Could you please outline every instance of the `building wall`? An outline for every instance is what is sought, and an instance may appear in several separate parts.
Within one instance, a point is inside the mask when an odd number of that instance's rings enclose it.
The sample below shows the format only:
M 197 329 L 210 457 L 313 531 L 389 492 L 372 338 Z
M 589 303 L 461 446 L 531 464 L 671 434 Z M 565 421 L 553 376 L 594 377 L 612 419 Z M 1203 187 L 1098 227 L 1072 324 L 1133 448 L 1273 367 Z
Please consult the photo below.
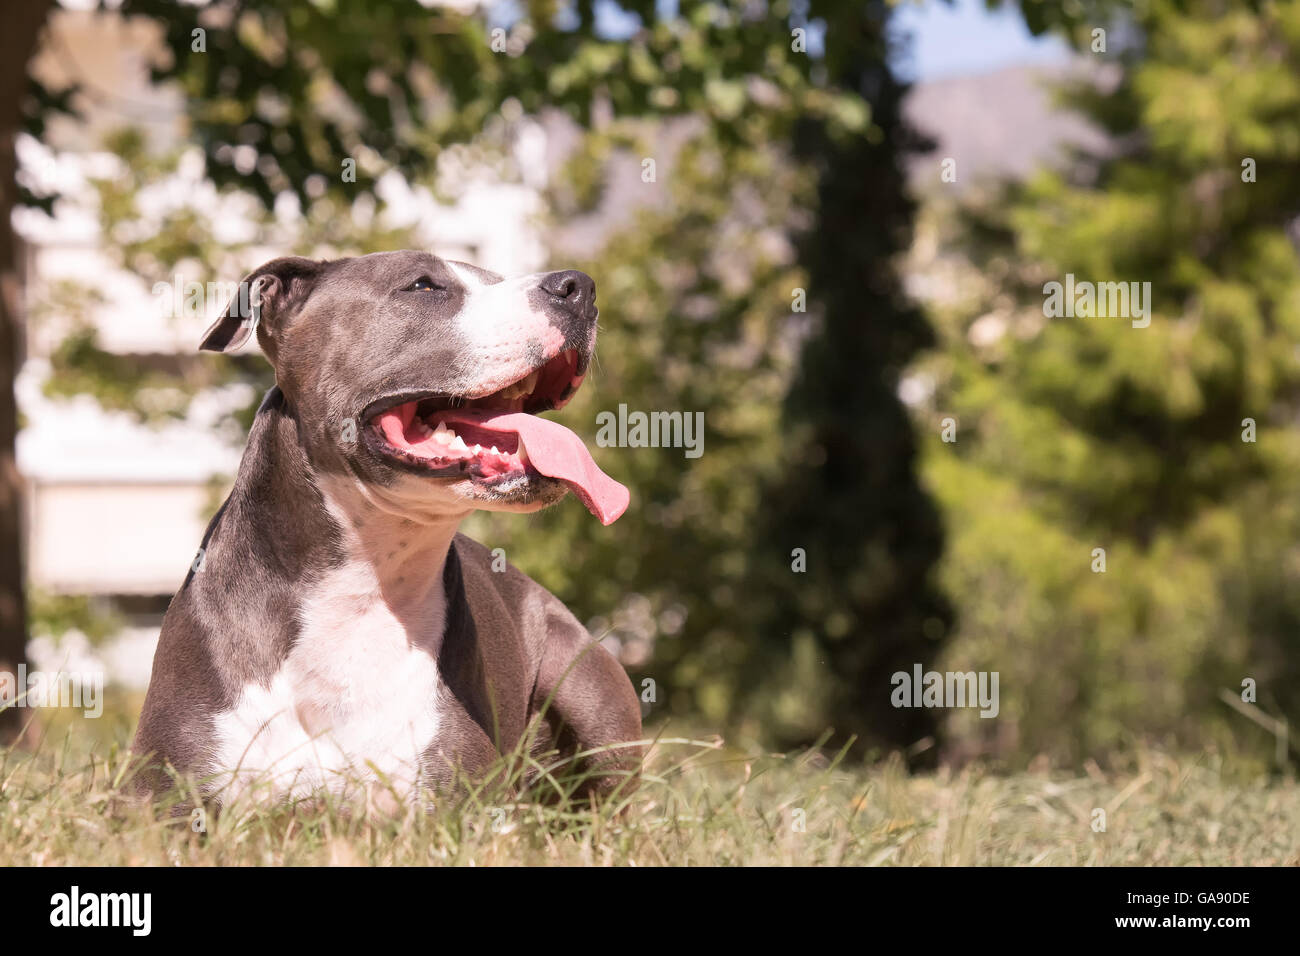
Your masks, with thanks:
M 29 536 L 29 575 L 34 584 L 56 593 L 87 594 L 163 595 L 172 593 L 180 585 L 195 555 L 205 529 L 204 513 L 209 509 L 210 495 L 207 486 L 195 483 L 157 484 L 140 483 L 36 482 L 32 486 L 29 509 L 31 527 L 37 531 Z

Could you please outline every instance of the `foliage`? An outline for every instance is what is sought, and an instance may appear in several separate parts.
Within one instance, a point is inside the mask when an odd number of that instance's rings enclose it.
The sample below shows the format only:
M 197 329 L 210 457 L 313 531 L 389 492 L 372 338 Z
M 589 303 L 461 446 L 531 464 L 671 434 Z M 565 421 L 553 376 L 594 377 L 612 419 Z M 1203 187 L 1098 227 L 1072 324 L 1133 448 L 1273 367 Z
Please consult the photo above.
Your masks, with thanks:
M 94 644 L 118 632 L 122 625 L 122 620 L 112 609 L 90 598 L 79 595 L 50 594 L 37 591 L 29 593 L 29 606 L 30 628 L 33 635 L 50 637 L 57 640 L 70 631 L 78 631 Z
M 915 372 L 936 389 L 918 411 L 926 434 L 925 472 L 951 527 L 943 580 L 962 605 L 961 626 L 947 657 L 953 667 L 1000 670 L 1005 714 L 996 733 L 965 716 L 953 724 L 954 746 L 966 752 L 993 751 L 1021 761 L 1041 752 L 1068 762 L 1116 755 L 1146 736 L 1174 745 L 1271 756 L 1273 738 L 1222 705 L 1220 691 L 1240 694 L 1247 678 L 1258 683 L 1258 706 L 1265 714 L 1300 719 L 1296 669 L 1300 590 L 1295 548 L 1300 447 L 1294 416 L 1300 392 L 1300 274 L 1293 221 L 1300 204 L 1300 79 L 1300 3 L 1228 8 L 1216 2 L 1153 2 L 1130 15 L 1137 40 L 1112 57 L 1124 66 L 1113 90 L 1097 84 L 1090 69 L 1064 98 L 1112 135 L 1111 153 L 1079 156 L 1065 173 L 1044 172 L 983 206 L 947 241 L 979 271 L 973 299 L 935 308 L 940 346 Z M 1150 282 L 1154 308 L 1149 327 L 1134 327 L 1128 318 L 1044 318 L 1044 284 L 1067 275 L 1094 282 Z M 938 420 L 948 415 L 960 423 L 956 443 L 941 442 Z M 1105 573 L 1096 573 L 1094 548 L 1105 548 Z M 1257 164 L 1258 181 L 1247 181 L 1246 159 Z
M 821 312 L 802 352 L 798 375 L 782 406 L 782 474 L 764 486 L 755 519 L 763 561 L 747 588 L 757 606 L 754 647 L 742 663 L 748 715 L 782 746 L 808 745 L 824 727 L 833 727 L 841 740 L 852 734 L 862 747 L 903 743 L 930 761 L 935 725 L 930 711 L 893 706 L 891 675 L 931 662 L 951 626 L 951 610 L 930 576 L 943 544 L 939 517 L 914 475 L 915 444 L 911 425 L 897 397 L 899 375 L 920 349 L 933 342 L 927 320 L 902 294 L 895 263 L 910 242 L 913 211 L 900 168 L 908 154 L 925 146 L 899 116 L 903 90 L 889 70 L 887 7 L 865 3 L 852 39 L 827 36 L 839 88 L 868 91 L 875 135 L 848 138 L 817 122 L 800 123 L 794 139 L 795 155 L 818 171 L 813 225 L 800 237 L 799 255 Z M 796 553 L 807 559 L 807 569 L 792 573 Z

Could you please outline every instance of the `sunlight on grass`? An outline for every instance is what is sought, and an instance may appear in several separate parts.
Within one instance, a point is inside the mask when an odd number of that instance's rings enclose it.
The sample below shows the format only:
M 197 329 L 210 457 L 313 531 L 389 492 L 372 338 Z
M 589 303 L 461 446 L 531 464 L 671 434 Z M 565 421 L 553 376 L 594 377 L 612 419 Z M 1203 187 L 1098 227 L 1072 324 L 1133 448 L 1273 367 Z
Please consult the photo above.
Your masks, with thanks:
M 1300 790 L 1293 781 L 1230 782 L 1206 762 L 1147 751 L 1125 776 L 1037 774 L 997 775 L 979 767 L 910 776 L 896 759 L 854 768 L 818 751 L 788 755 L 739 755 L 717 742 L 662 737 L 652 744 L 634 793 L 616 793 L 596 805 L 575 805 L 555 799 L 581 785 L 581 774 L 510 755 L 495 780 L 416 804 L 377 799 L 373 785 L 364 800 L 344 801 L 328 798 L 269 807 L 241 801 L 219 814 L 149 808 L 127 797 L 131 775 L 122 727 L 105 737 L 79 720 L 49 726 L 35 751 L 0 750 L 0 865 L 184 865 L 901 865 L 1300 864 Z M 1106 832 L 1093 832 L 1097 808 L 1106 811 Z

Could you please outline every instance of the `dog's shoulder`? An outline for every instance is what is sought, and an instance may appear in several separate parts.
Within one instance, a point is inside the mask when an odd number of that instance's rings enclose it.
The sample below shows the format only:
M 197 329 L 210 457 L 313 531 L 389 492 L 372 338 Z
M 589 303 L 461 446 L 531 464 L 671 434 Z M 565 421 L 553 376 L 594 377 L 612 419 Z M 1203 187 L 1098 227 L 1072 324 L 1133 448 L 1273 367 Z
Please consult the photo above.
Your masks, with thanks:
M 453 550 L 457 557 L 465 595 L 476 620 L 490 620 L 493 615 L 508 614 L 514 627 L 523 637 L 532 661 L 538 663 L 545 659 L 565 665 L 575 657 L 590 655 L 594 649 L 596 658 L 608 658 L 608 663 L 622 670 L 611 654 L 596 641 L 588 630 L 560 599 L 530 577 L 478 542 L 461 534 L 456 534 Z
M 521 625 L 545 624 L 553 628 L 585 630 L 564 604 L 547 589 L 505 559 L 504 555 L 458 532 L 454 538 L 453 551 L 457 558 L 462 585 L 472 605 L 499 602 L 503 609 Z
M 580 653 L 592 640 L 588 630 L 562 601 L 539 583 L 482 544 L 461 534 L 456 534 L 452 550 L 457 559 L 459 581 L 469 612 L 480 625 L 494 622 L 497 629 L 513 633 L 522 642 L 534 672 L 546 655 L 572 656 Z M 449 588 L 457 588 L 457 581 L 448 579 Z

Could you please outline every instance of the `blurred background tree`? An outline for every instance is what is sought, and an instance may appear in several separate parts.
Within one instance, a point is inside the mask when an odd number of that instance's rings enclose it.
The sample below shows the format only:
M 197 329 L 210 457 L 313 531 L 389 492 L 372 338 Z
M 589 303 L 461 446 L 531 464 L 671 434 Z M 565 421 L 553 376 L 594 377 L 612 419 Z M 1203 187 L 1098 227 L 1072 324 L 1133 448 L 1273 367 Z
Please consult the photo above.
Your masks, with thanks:
M 1296 547 L 1300 434 L 1295 431 L 1300 367 L 1300 274 L 1296 254 L 1300 208 L 1300 4 L 1228 4 L 1212 2 L 1145 3 L 1111 24 L 1109 52 L 1089 56 L 1062 98 L 1107 133 L 1111 147 L 973 204 L 960 229 L 944 224 L 948 243 L 978 270 L 975 301 L 935 313 L 940 346 L 919 368 L 937 390 L 920 415 L 927 441 L 924 472 L 946 515 L 951 536 L 942 579 L 962 607 L 962 625 L 945 658 L 955 666 L 1001 670 L 1003 718 L 992 723 L 958 713 L 949 726 L 958 753 L 997 753 L 1020 763 L 1042 753 L 1072 764 L 1086 758 L 1120 760 L 1137 739 L 1271 757 L 1275 740 L 1223 704 L 1221 692 L 1241 695 L 1245 679 L 1257 682 L 1258 708 L 1273 716 L 1300 718 L 1296 688 L 1300 586 Z M 1150 327 L 1135 328 L 1127 318 L 1044 318 L 1045 282 L 1077 280 L 1151 283 Z M 1073 32 L 1079 50 L 1092 51 L 1096 20 Z M 939 441 L 939 416 L 958 419 L 958 441 Z M 1105 549 L 1105 572 L 1097 573 L 1096 548 Z
M 60 108 L 59 98 L 28 82 L 27 66 L 37 47 L 40 31 L 51 5 L 50 0 L 34 0 L 8 12 L 6 29 L 0 32 L 0 671 L 13 672 L 26 661 L 27 624 L 22 519 L 24 505 L 23 480 L 17 468 L 15 445 L 20 422 L 12 383 L 18 371 L 22 352 L 22 283 L 16 238 L 11 222 L 14 209 L 23 201 L 34 202 L 36 197 L 25 195 L 18 189 L 16 142 L 25 124 L 39 136 L 43 112 Z M 0 741 L 13 737 L 22 727 L 21 714 L 14 708 L 0 710 Z
M 896 259 L 910 245 L 913 210 L 901 168 L 908 155 L 926 146 L 900 117 L 902 87 L 891 74 L 887 4 L 858 4 L 859 19 L 838 24 L 827 36 L 827 74 L 838 88 L 858 92 L 871 107 L 872 127 L 864 136 L 843 136 L 813 119 L 799 125 L 794 142 L 795 155 L 818 173 L 812 225 L 799 239 L 799 255 L 820 313 L 802 350 L 797 376 L 783 402 L 780 472 L 764 484 L 756 513 L 755 568 L 745 588 L 755 611 L 750 648 L 741 663 L 745 713 L 779 747 L 809 745 L 827 728 L 856 736 L 860 745 L 905 744 L 933 758 L 934 711 L 892 707 L 890 676 L 920 662 L 929 668 L 952 623 L 951 610 L 932 579 L 932 567 L 943 549 L 938 514 L 916 481 L 914 432 L 896 393 L 901 374 L 920 350 L 934 342 L 926 319 L 902 293 Z

